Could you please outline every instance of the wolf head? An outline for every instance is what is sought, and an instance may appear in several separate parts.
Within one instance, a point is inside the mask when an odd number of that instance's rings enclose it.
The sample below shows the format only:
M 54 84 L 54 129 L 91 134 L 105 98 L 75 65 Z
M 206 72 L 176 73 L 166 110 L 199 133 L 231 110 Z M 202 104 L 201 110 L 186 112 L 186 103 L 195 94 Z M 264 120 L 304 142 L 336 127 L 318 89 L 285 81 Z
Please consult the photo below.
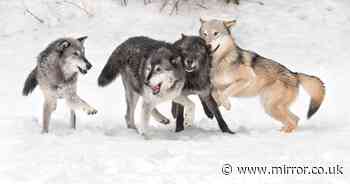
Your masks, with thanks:
M 230 29 L 236 24 L 236 20 L 228 21 L 217 20 L 215 19 L 207 21 L 202 19 L 200 19 L 201 25 L 199 32 L 200 37 L 204 39 L 209 46 L 210 46 L 213 53 L 219 50 L 225 49 L 223 48 L 227 46 L 227 44 L 228 44 L 233 42 Z
M 183 60 L 180 54 L 174 50 L 162 47 L 153 52 L 150 56 L 146 61 L 145 70 L 144 80 L 144 84 L 149 87 L 154 95 L 158 94 L 174 87 L 178 81 L 184 78 L 183 69 L 181 61 Z
M 86 74 L 88 70 L 92 68 L 92 67 L 91 63 L 87 60 L 85 56 L 85 52 L 84 43 L 87 37 L 85 37 L 87 36 L 75 39 L 71 38 L 65 38 L 57 40 L 55 45 L 55 49 L 58 55 L 60 63 L 59 64 L 65 73 L 75 73 L 79 72 L 83 74 Z
M 199 70 L 200 66 L 205 64 L 209 62 L 206 61 L 210 58 L 210 47 L 208 47 L 205 41 L 199 37 L 195 36 L 187 36 L 183 34 L 181 36 L 182 38 L 174 43 L 174 44 L 180 51 L 183 57 L 183 63 L 185 71 L 189 73 L 192 72 Z

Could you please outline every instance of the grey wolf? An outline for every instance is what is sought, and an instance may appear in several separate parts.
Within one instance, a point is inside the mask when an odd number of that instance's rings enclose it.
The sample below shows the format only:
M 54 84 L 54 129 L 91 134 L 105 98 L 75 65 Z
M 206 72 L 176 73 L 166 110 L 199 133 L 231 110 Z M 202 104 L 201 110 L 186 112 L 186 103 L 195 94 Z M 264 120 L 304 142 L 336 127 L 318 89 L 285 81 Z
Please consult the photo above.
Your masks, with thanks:
M 185 75 L 186 80 L 181 94 L 184 96 L 195 94 L 199 96 L 203 105 L 204 110 L 212 119 L 213 113 L 217 120 L 219 126 L 222 132 L 230 133 L 234 133 L 228 127 L 221 114 L 215 101 L 211 95 L 211 91 L 212 87 L 210 80 L 211 54 L 210 48 L 207 45 L 203 39 L 197 36 L 187 36 L 182 33 L 182 38 L 174 43 L 175 46 L 180 49 L 181 53 L 184 58 L 184 67 L 186 72 Z M 184 128 L 184 122 L 187 127 L 192 125 L 190 123 L 194 120 L 186 121 L 188 114 L 193 119 L 195 106 L 193 102 L 188 106 L 189 110 L 185 109 L 180 105 L 176 103 L 172 103 L 172 113 L 175 118 L 176 116 L 176 132 L 182 131 Z M 184 109 L 185 111 L 185 117 L 183 117 Z
M 185 77 L 181 54 L 172 44 L 145 37 L 132 37 L 125 41 L 116 48 L 111 55 L 98 78 L 98 85 L 101 87 L 107 86 L 120 74 L 124 85 L 127 105 L 127 112 L 125 116 L 128 128 L 136 129 L 134 117 L 134 112 L 140 95 L 142 98 L 142 108 L 140 124 L 137 128 L 138 133 L 148 139 L 147 130 L 150 117 L 152 115 L 159 121 L 163 123 L 168 123 L 170 122 L 155 109 L 156 105 L 169 100 L 174 100 L 186 107 L 189 102 L 187 98 L 180 96 L 185 81 Z
M 266 112 L 273 118 L 283 123 L 282 131 L 288 133 L 294 131 L 298 125 L 299 118 L 289 110 L 290 105 L 294 102 L 298 94 L 300 84 L 311 97 L 311 100 L 307 116 L 309 118 L 318 111 L 321 105 L 325 95 L 325 88 L 323 82 L 317 77 L 309 75 L 303 73 L 293 72 L 284 66 L 270 59 L 261 56 L 254 52 L 240 48 L 236 43 L 230 29 L 236 22 L 235 20 L 231 21 L 212 20 L 208 21 L 201 19 L 201 26 L 199 32 L 200 36 L 211 46 L 213 54 L 212 69 L 210 73 L 213 86 L 213 96 L 219 105 L 223 105 L 228 111 L 231 106 L 228 97 L 237 97 L 260 96 L 262 104 Z
M 37 64 L 26 79 L 22 93 L 24 96 L 28 96 L 35 88 L 38 84 L 44 96 L 43 121 L 42 133 L 47 133 L 49 129 L 49 123 L 52 112 L 55 111 L 57 104 L 57 99 L 65 99 L 66 102 L 70 109 L 70 120 L 71 126 L 74 130 L 76 127 L 76 117 L 75 110 L 82 110 L 89 114 L 96 114 L 98 111 L 89 105 L 77 95 L 77 87 L 78 75 L 79 73 L 86 74 L 88 70 L 90 70 L 92 66 L 85 56 L 84 42 L 87 37 L 82 37 L 77 39 L 71 38 L 64 38 L 58 39 L 49 44 L 46 49 L 41 52 L 37 58 Z

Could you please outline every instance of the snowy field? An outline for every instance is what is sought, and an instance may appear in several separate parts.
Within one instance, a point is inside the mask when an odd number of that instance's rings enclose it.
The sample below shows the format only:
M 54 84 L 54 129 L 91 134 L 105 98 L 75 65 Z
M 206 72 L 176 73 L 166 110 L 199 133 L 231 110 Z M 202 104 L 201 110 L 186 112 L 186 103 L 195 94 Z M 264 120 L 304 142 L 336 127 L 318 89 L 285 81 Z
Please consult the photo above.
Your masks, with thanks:
M 350 184 L 350 120 L 349 101 L 350 57 L 350 1 L 343 0 L 261 0 L 265 5 L 261 5 L 252 0 L 242 0 L 239 7 L 232 5 L 228 6 L 220 1 L 205 1 L 208 9 L 200 8 L 195 3 L 181 6 L 178 15 L 169 16 L 170 7 L 159 13 L 160 2 L 155 0 L 144 8 L 142 0 L 130 0 L 128 7 L 122 7 L 119 1 L 105 0 L 68 1 L 84 5 L 86 12 L 68 3 L 61 1 L 37 0 L 13 1 L 0 0 L 0 72 L 1 76 L 0 101 L 0 184 L 54 183 L 71 184 L 103 183 L 196 184 L 254 184 L 308 183 L 329 184 Z M 208 120 L 201 110 L 197 97 L 191 97 L 197 104 L 195 125 L 181 133 L 174 133 L 174 122 L 167 126 L 157 124 L 153 119 L 150 128 L 152 140 L 145 140 L 134 131 L 127 129 L 124 119 L 126 108 L 124 93 L 120 77 L 111 85 L 102 89 L 97 87 L 97 77 L 112 51 L 120 43 L 131 36 L 144 35 L 163 40 L 174 41 L 180 37 L 180 33 L 197 35 L 200 24 L 198 18 L 202 16 L 207 18 L 238 19 L 238 24 L 232 31 L 241 47 L 255 51 L 262 55 L 273 59 L 283 64 L 292 70 L 319 76 L 326 84 L 326 98 L 319 112 L 310 120 L 305 120 L 309 98 L 301 87 L 299 98 L 292 109 L 301 118 L 300 125 L 296 132 L 288 135 L 278 132 L 281 124 L 264 113 L 258 98 L 240 99 L 232 99 L 232 111 L 221 110 L 230 128 L 237 131 L 236 135 L 221 134 L 215 120 Z M 80 77 L 78 88 L 81 97 L 98 109 L 99 113 L 94 116 L 88 116 L 83 113 L 78 113 L 77 131 L 69 129 L 69 111 L 63 102 L 59 102 L 57 111 L 52 116 L 49 134 L 40 135 L 43 98 L 38 88 L 30 97 L 22 97 L 21 92 L 24 81 L 36 62 L 36 56 L 52 41 L 59 37 L 68 36 L 78 37 L 86 35 L 90 36 L 86 42 L 86 55 L 95 67 L 85 76 Z M 222 175 L 221 168 L 226 162 L 234 166 L 271 166 L 275 165 L 304 166 L 332 166 L 338 164 L 344 167 L 344 175 L 241 175 L 235 172 L 228 176 Z M 25 7 L 45 22 L 40 23 L 25 11 Z M 169 116 L 170 104 L 161 105 L 161 111 Z

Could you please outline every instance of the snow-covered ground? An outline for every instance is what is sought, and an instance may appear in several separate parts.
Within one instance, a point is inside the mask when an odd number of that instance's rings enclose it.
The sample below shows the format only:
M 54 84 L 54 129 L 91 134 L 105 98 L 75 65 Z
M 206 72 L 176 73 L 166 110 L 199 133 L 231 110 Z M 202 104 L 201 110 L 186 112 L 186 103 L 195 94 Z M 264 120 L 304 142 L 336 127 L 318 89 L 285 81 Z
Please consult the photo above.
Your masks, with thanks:
M 60 1 L 39 0 L 9 1 L 1 0 L 0 5 L 0 84 L 0 180 L 0 184 L 29 183 L 150 183 L 155 184 L 220 183 L 255 183 L 268 184 L 295 183 L 345 184 L 350 183 L 350 112 L 348 107 L 350 56 L 350 2 L 346 0 L 261 0 L 265 5 L 260 5 L 253 0 L 241 0 L 241 4 L 238 8 L 213 1 L 205 1 L 208 9 L 199 8 L 194 2 L 187 8 L 181 5 L 178 15 L 168 16 L 169 7 L 159 14 L 160 1 L 156 1 L 145 8 L 141 0 L 130 1 L 128 7 L 121 7 L 119 1 L 106 0 L 96 1 L 91 0 L 71 1 L 77 3 L 82 3 L 90 15 L 71 4 Z M 327 92 L 325 101 L 318 113 L 310 120 L 305 119 L 309 98 L 301 88 L 299 97 L 292 110 L 302 118 L 297 132 L 287 135 L 279 133 L 280 124 L 266 115 L 260 105 L 258 98 L 242 99 L 232 99 L 233 108 L 230 112 L 222 110 L 223 115 L 231 128 L 237 131 L 236 135 L 222 134 L 219 130 L 216 121 L 207 119 L 201 111 L 201 107 L 197 105 L 195 126 L 180 133 L 173 133 L 174 122 L 167 126 L 159 125 L 152 120 L 152 140 L 144 140 L 132 130 L 126 128 L 124 118 L 125 109 L 124 91 L 119 77 L 112 85 L 102 89 L 97 87 L 97 77 L 108 57 L 116 46 L 128 37 L 139 35 L 144 35 L 163 40 L 174 41 L 180 37 L 180 33 L 197 34 L 200 16 L 208 18 L 238 19 L 238 25 L 232 30 L 240 46 L 252 50 L 280 62 L 292 70 L 319 76 L 325 82 Z M 79 86 L 79 94 L 100 111 L 96 116 L 88 116 L 83 113 L 78 113 L 78 127 L 76 131 L 69 129 L 69 114 L 64 102 L 60 103 L 51 120 L 50 134 L 41 135 L 41 115 L 43 99 L 38 89 L 29 97 L 21 97 L 21 90 L 25 79 L 36 62 L 36 56 L 50 42 L 59 37 L 89 35 L 86 45 L 87 58 L 94 64 L 93 70 L 85 76 L 80 77 Z M 332 166 L 338 164 L 344 167 L 343 175 L 330 176 L 318 175 L 255 175 L 240 175 L 236 173 L 226 176 L 221 173 L 221 166 L 227 162 L 234 166 L 269 166 L 273 165 L 306 166 Z M 37 16 L 44 20 L 43 25 L 26 13 L 23 7 L 27 8 Z M 169 104 L 163 104 L 161 110 L 169 116 Z M 195 101 L 199 105 L 197 97 L 192 97 Z

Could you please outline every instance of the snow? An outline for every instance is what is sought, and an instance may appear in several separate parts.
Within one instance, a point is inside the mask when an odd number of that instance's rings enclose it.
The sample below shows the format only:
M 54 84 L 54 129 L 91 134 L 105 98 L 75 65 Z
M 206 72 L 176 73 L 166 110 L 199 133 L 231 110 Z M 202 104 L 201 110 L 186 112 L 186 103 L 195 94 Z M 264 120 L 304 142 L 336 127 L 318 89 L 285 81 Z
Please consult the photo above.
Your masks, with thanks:
M 128 7 L 121 7 L 119 1 L 105 0 L 101 1 L 83 0 L 70 1 L 84 6 L 93 16 L 89 16 L 74 6 L 59 4 L 55 1 L 42 0 L 8 1 L 2 0 L 0 4 L 0 56 L 1 60 L 0 119 L 0 184 L 29 183 L 148 183 L 157 184 L 218 183 L 259 183 L 264 184 L 297 183 L 344 184 L 350 183 L 349 169 L 350 165 L 349 153 L 350 149 L 350 117 L 347 103 L 349 91 L 348 82 L 350 65 L 348 44 L 350 40 L 350 2 L 346 0 L 292 0 L 288 1 L 272 0 L 262 0 L 263 6 L 252 0 L 242 0 L 239 7 L 225 5 L 218 0 L 204 3 L 210 9 L 201 9 L 193 1 L 188 8 L 181 6 L 178 15 L 169 16 L 170 7 L 159 13 L 160 2 L 156 1 L 145 8 L 142 1 L 130 1 Z M 229 111 L 222 110 L 223 116 L 231 128 L 237 131 L 236 135 L 222 134 L 219 130 L 216 121 L 205 118 L 197 97 L 191 97 L 197 104 L 195 125 L 181 133 L 174 133 L 174 122 L 167 126 L 157 124 L 152 119 L 151 140 L 145 140 L 134 131 L 127 129 L 124 119 L 125 108 L 124 91 L 119 77 L 112 85 L 102 89 L 97 87 L 97 78 L 108 57 L 116 46 L 128 37 L 139 35 L 144 35 L 163 40 L 174 41 L 180 37 L 180 33 L 197 34 L 199 26 L 199 17 L 212 18 L 238 19 L 238 23 L 233 32 L 239 45 L 280 62 L 292 70 L 318 76 L 326 83 L 326 98 L 321 108 L 311 120 L 305 120 L 309 99 L 301 87 L 299 98 L 292 109 L 301 119 L 299 129 L 294 133 L 286 135 L 279 132 L 280 124 L 264 113 L 257 98 L 232 99 L 233 110 Z M 59 37 L 68 36 L 78 37 L 89 35 L 86 45 L 87 56 L 94 66 L 92 71 L 80 78 L 78 87 L 80 96 L 100 111 L 96 116 L 88 116 L 83 113 L 78 113 L 77 131 L 69 130 L 69 113 L 64 103 L 60 102 L 51 120 L 50 134 L 40 135 L 43 97 L 38 89 L 29 97 L 21 97 L 21 90 L 25 79 L 35 64 L 37 54 L 50 42 Z M 308 165 L 332 166 L 338 164 L 344 167 L 344 175 L 240 175 L 236 173 L 226 176 L 221 173 L 221 166 L 228 162 L 233 166 Z M 44 24 L 40 23 L 23 10 L 23 4 L 36 15 L 44 20 Z M 160 106 L 162 112 L 169 116 L 169 103 Z

